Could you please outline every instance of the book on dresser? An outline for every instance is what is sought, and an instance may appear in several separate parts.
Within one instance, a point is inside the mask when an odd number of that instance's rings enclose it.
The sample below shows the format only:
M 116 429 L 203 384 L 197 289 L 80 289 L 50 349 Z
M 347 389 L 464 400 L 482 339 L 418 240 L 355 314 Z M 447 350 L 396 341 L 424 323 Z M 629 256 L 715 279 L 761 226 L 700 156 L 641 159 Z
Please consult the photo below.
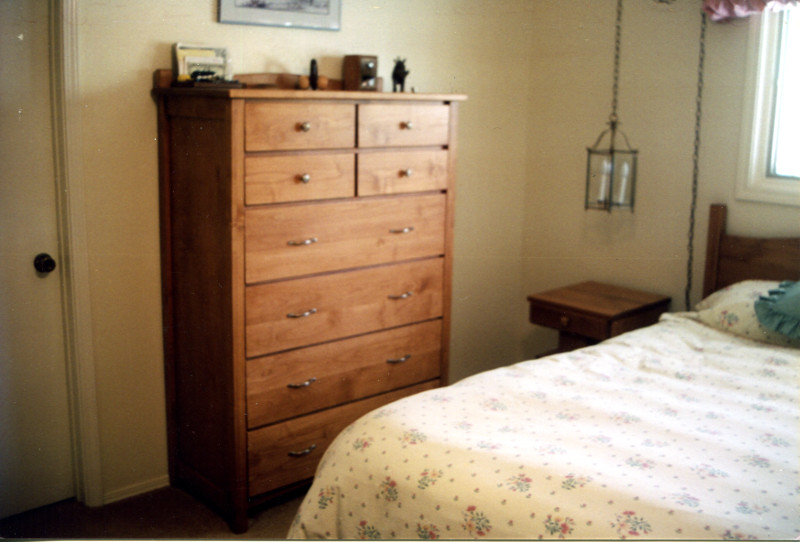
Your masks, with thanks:
M 388 402 L 447 383 L 458 110 L 463 95 L 262 89 L 170 88 L 163 73 L 156 75 L 153 93 L 158 109 L 162 279 L 170 480 L 223 513 L 235 533 L 247 530 L 247 511 L 309 482 L 329 442 L 353 420 Z

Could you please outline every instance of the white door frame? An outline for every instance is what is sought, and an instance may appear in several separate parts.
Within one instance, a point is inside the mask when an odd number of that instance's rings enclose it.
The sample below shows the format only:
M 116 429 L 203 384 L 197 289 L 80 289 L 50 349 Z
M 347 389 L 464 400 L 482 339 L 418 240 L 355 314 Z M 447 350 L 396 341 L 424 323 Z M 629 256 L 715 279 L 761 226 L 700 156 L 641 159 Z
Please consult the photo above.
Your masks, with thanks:
M 105 504 L 102 475 L 93 343 L 84 190 L 81 153 L 82 145 L 80 117 L 78 25 L 78 0 L 50 0 L 51 62 L 51 94 L 53 105 L 53 130 L 58 214 L 57 218 L 62 270 L 63 313 L 72 441 L 73 467 L 77 499 L 89 506 L 99 506 Z

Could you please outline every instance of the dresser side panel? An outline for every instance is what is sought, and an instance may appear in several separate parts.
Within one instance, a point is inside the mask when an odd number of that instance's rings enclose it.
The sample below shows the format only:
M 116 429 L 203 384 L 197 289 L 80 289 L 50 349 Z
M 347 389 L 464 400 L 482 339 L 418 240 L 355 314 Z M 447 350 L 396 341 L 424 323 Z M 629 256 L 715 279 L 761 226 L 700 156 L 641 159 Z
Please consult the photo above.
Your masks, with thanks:
M 452 293 L 452 280 L 454 256 L 454 236 L 457 168 L 458 140 L 457 134 L 458 122 L 458 102 L 451 102 L 449 111 L 447 173 L 445 232 L 445 246 L 443 284 L 443 313 L 442 352 L 440 374 L 440 382 L 443 387 L 449 383 L 449 362 L 451 327 Z
M 201 482 L 215 487 L 214 493 L 226 494 L 234 469 L 233 407 L 235 398 L 231 379 L 233 343 L 232 326 L 232 268 L 230 166 L 230 132 L 225 119 L 180 116 L 171 118 L 171 213 L 173 322 L 174 332 L 174 424 L 177 460 L 201 478 Z M 230 503 L 217 503 L 225 509 Z

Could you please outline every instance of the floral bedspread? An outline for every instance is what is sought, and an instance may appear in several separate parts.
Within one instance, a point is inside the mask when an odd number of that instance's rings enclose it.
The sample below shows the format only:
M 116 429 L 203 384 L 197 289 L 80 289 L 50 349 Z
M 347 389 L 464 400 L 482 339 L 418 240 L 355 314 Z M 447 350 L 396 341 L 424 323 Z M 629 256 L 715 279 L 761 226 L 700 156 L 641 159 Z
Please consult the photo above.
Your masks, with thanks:
M 454 385 L 404 399 L 366 415 L 341 433 L 326 453 L 290 531 L 289 538 L 605 538 L 792 539 L 800 536 L 800 480 L 798 476 L 800 350 L 770 346 L 722 333 L 693 320 L 689 314 L 665 315 L 658 325 L 625 334 L 598 346 L 518 364 L 470 377 Z

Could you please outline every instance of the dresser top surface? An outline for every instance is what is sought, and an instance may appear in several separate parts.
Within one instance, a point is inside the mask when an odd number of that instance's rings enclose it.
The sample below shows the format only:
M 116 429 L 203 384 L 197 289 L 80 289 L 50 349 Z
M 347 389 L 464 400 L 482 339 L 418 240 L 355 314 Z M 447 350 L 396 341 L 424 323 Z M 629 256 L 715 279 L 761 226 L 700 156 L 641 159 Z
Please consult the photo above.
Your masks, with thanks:
M 155 70 L 153 77 L 153 90 L 154 94 L 203 96 L 234 99 L 314 100 L 349 101 L 366 102 L 370 101 L 393 102 L 429 102 L 433 101 L 454 102 L 467 100 L 467 96 L 463 94 L 437 93 L 391 92 L 336 90 L 298 90 L 287 88 L 266 87 L 254 85 L 237 88 L 216 87 L 212 85 L 197 87 L 172 87 L 171 70 Z
M 291 90 L 268 88 L 224 88 L 220 89 L 208 87 L 198 88 L 177 88 L 158 88 L 153 90 L 158 93 L 177 95 L 183 94 L 196 96 L 201 95 L 212 97 L 239 99 L 268 99 L 291 100 L 320 100 L 343 101 L 422 102 L 441 101 L 450 102 L 467 100 L 466 95 L 452 94 L 418 93 L 398 93 L 363 91 L 325 91 Z

